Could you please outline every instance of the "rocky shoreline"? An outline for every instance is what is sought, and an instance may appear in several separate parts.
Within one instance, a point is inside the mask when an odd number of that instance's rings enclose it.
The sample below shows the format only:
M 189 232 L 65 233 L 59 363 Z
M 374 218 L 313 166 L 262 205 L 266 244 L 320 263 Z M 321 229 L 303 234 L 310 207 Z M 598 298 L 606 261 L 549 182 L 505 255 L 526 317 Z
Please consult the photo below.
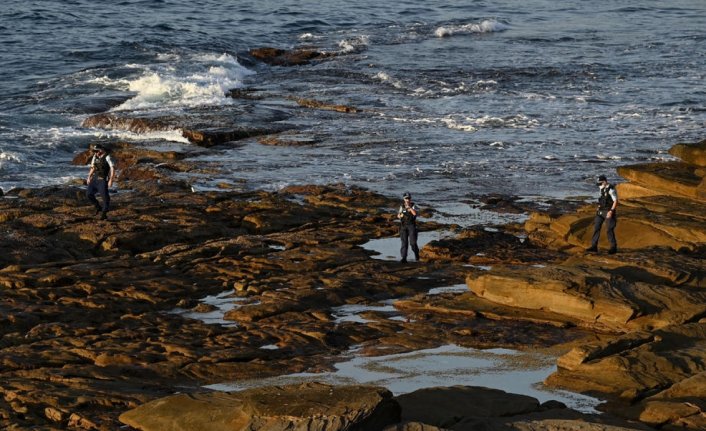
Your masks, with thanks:
M 432 209 L 425 215 L 422 230 L 455 229 L 454 237 L 434 241 L 423 248 L 421 263 L 407 264 L 375 259 L 361 245 L 372 239 L 396 235 L 395 199 L 345 185 L 292 186 L 276 192 L 244 191 L 229 183 L 219 192 L 195 192 L 176 174 L 198 172 L 186 154 L 139 149 L 123 143 L 114 146 L 122 183 L 107 221 L 96 220 L 80 184 L 40 189 L 11 189 L 0 200 L 0 226 L 4 239 L 0 256 L 0 393 L 0 426 L 5 429 L 134 429 L 384 429 L 408 430 L 533 429 L 706 429 L 706 222 L 706 142 L 676 145 L 671 152 L 683 161 L 623 167 L 618 173 L 630 181 L 620 185 L 619 254 L 584 254 L 594 206 L 531 214 L 526 224 L 464 229 L 431 221 Z M 333 369 L 337 356 L 356 345 L 365 356 L 408 352 L 447 344 L 478 348 L 555 349 L 565 352 L 545 384 L 607 399 L 601 416 L 580 414 L 557 403 L 541 404 L 529 397 L 480 388 L 435 388 L 395 397 L 383 388 L 356 386 L 342 388 L 320 384 L 225 393 L 204 391 L 206 384 Z M 173 312 L 177 309 L 210 312 L 198 299 L 226 293 L 239 303 L 223 316 L 231 325 L 208 324 Z M 366 311 L 367 324 L 335 321 L 332 309 L 351 304 L 369 305 L 391 300 L 404 319 L 392 320 L 382 312 Z M 191 139 L 209 146 L 236 135 L 192 133 Z M 469 292 L 429 295 L 428 290 L 466 282 Z M 221 428 L 202 423 L 213 410 L 223 413 Z M 244 131 L 242 138 L 273 132 Z M 73 162 L 85 164 L 85 152 Z

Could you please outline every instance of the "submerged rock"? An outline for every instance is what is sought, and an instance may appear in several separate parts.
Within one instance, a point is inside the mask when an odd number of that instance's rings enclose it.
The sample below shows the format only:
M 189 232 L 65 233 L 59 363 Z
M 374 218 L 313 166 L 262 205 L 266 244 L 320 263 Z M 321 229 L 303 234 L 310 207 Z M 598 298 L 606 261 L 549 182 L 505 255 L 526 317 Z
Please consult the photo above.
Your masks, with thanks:
M 296 66 L 309 64 L 312 60 L 320 60 L 333 57 L 337 54 L 333 53 L 327 53 L 311 49 L 304 49 L 286 50 L 278 48 L 268 47 L 250 49 L 249 54 L 256 59 L 270 65 L 281 66 Z

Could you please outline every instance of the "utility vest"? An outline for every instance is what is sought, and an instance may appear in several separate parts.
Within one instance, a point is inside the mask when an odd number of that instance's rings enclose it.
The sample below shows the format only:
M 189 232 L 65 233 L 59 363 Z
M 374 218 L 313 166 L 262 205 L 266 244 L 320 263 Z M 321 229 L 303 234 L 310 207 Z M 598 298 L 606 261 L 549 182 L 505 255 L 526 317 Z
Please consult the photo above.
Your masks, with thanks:
M 611 209 L 614 202 L 612 197 L 609 192 L 613 189 L 613 185 L 608 185 L 608 186 L 600 190 L 601 194 L 599 198 L 599 210 L 607 210 Z
M 401 220 L 401 224 L 404 225 L 414 224 L 417 217 L 410 212 L 403 206 L 401 206 L 399 212 L 402 216 L 400 220 Z
M 95 175 L 100 178 L 105 179 L 109 176 L 110 172 L 110 165 L 107 160 L 108 155 L 104 154 L 102 157 L 94 156 L 92 166 L 94 170 Z

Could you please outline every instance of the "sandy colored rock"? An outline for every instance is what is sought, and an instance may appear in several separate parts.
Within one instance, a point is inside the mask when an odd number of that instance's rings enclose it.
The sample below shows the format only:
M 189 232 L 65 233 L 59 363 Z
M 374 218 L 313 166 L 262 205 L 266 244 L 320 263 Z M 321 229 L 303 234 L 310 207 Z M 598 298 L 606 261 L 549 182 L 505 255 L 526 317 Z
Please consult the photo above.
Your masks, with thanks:
M 471 291 L 484 299 L 508 306 L 538 310 L 564 315 L 573 322 L 578 321 L 583 326 L 604 330 L 621 332 L 658 327 L 687 322 L 706 312 L 706 291 L 693 291 L 628 281 L 616 273 L 590 266 L 555 265 L 543 268 L 495 267 L 491 272 L 468 275 L 467 283 Z
M 558 361 L 563 367 L 546 379 L 545 383 L 581 392 L 595 391 L 630 402 L 652 395 L 654 392 L 689 379 L 703 372 L 706 358 L 706 323 L 689 323 L 655 330 L 641 335 L 627 334 L 616 340 L 598 344 L 589 350 L 587 347 L 577 347 Z M 691 393 L 698 398 L 700 390 L 691 385 L 684 387 L 684 391 L 672 398 L 679 399 L 686 393 Z
M 685 143 L 677 144 L 670 148 L 669 152 L 670 154 L 679 158 L 684 162 L 688 164 L 702 167 L 706 167 L 706 140 L 702 140 L 701 142 L 689 144 Z
M 637 184 L 647 188 L 658 190 L 670 195 L 679 195 L 691 199 L 695 199 L 705 203 L 706 199 L 706 186 L 703 175 L 695 166 L 681 162 L 665 162 L 661 163 L 650 163 L 618 167 L 618 174 L 623 177 Z
M 206 430 L 212 431 L 266 430 L 270 431 L 285 430 L 313 430 L 320 431 L 380 429 L 399 420 L 399 406 L 392 398 L 392 394 L 384 388 L 360 386 L 341 387 L 314 383 L 246 390 L 240 392 L 195 394 L 191 395 L 181 394 L 153 401 L 121 415 L 120 421 L 142 431 L 159 430 L 189 431 Z

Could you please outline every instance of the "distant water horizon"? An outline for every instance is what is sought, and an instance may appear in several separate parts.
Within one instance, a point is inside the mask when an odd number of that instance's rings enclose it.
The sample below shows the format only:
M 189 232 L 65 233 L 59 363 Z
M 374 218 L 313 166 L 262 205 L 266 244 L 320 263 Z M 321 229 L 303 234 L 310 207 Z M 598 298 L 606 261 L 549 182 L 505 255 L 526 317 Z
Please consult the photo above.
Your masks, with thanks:
M 655 1 L 462 1 L 403 1 L 388 5 L 370 1 L 309 3 L 284 0 L 253 2 L 206 2 L 128 0 L 96 3 L 85 0 L 8 0 L 0 14 L 0 60 L 0 189 L 62 184 L 85 176 L 85 169 L 69 162 L 91 142 L 126 141 L 141 147 L 181 149 L 193 146 L 176 131 L 140 134 L 81 127 L 81 122 L 90 115 L 107 111 L 120 115 L 189 115 L 199 109 L 237 110 L 242 101 L 225 96 L 233 88 L 258 88 L 276 96 L 262 105 L 288 114 L 282 125 L 296 127 L 298 135 L 311 138 L 312 146 L 268 147 L 253 139 L 203 150 L 193 162 L 217 164 L 221 172 L 188 178 L 196 190 L 216 189 L 218 182 L 236 181 L 250 189 L 277 190 L 291 184 L 347 183 L 390 195 L 412 190 L 416 200 L 432 205 L 460 201 L 491 192 L 543 199 L 595 193 L 593 178 L 602 173 L 617 181 L 616 166 L 671 159 L 666 150 L 676 143 L 703 140 L 706 121 L 706 2 L 697 0 Z M 297 67 L 270 66 L 248 60 L 248 50 L 268 46 L 290 49 L 306 47 L 337 54 L 329 59 Z M 366 116 L 299 109 L 291 101 L 292 96 L 360 107 Z

